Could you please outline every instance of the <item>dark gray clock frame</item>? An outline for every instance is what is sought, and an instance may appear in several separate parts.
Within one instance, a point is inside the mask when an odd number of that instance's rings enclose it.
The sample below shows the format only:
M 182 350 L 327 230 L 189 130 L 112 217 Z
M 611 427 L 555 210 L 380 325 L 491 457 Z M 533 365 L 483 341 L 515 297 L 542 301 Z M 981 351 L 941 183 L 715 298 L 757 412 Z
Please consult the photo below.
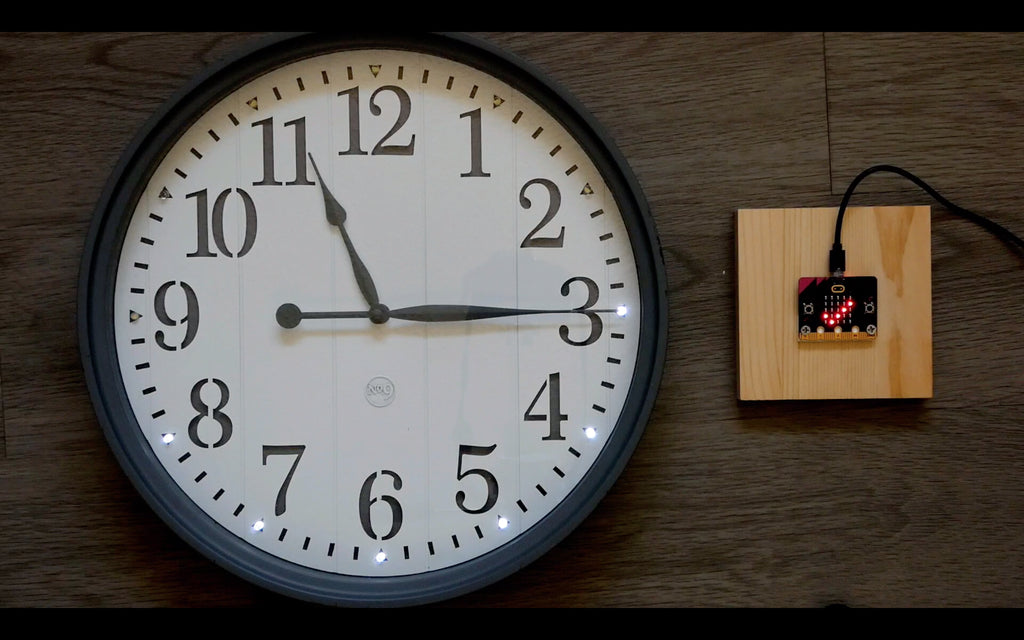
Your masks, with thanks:
M 78 291 L 78 336 L 86 379 L 99 422 L 117 459 L 135 487 L 161 519 L 196 550 L 246 580 L 279 593 L 322 604 L 362 606 L 417 605 L 451 598 L 486 586 L 531 563 L 561 541 L 589 515 L 619 477 L 641 437 L 655 402 L 665 357 L 668 326 L 666 274 L 654 223 L 638 181 L 606 133 L 576 99 L 544 77 L 538 69 L 482 41 L 451 34 L 305 34 L 277 35 L 245 49 L 196 76 L 149 120 L 121 157 L 98 202 L 84 248 Z M 617 199 L 636 260 L 641 298 L 641 326 L 636 367 L 623 410 L 610 438 L 593 465 L 567 497 L 538 523 L 502 547 L 459 565 L 415 575 L 377 578 L 332 574 L 297 565 L 254 548 L 207 516 L 172 480 L 143 438 L 120 377 L 114 339 L 113 294 L 118 259 L 132 211 L 151 173 L 180 135 L 208 108 L 249 79 L 295 60 L 332 51 L 373 46 L 414 50 L 449 58 L 485 71 L 525 93 L 561 122 L 594 162 Z

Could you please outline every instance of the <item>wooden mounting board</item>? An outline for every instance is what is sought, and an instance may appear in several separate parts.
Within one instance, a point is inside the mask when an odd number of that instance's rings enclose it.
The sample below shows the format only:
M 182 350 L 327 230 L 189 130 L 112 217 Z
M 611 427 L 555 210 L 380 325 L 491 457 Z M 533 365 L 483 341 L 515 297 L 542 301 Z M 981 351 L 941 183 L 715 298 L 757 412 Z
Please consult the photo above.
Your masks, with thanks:
M 842 242 L 847 254 L 847 275 L 875 275 L 878 280 L 878 337 L 874 341 L 859 343 L 842 342 L 802 343 L 797 340 L 797 282 L 802 276 L 826 276 L 835 226 L 837 208 L 767 209 L 744 209 L 737 211 L 738 317 L 738 396 L 740 400 L 776 400 L 858 398 L 930 398 L 932 394 L 932 342 L 930 207 L 848 207 L 843 223 Z

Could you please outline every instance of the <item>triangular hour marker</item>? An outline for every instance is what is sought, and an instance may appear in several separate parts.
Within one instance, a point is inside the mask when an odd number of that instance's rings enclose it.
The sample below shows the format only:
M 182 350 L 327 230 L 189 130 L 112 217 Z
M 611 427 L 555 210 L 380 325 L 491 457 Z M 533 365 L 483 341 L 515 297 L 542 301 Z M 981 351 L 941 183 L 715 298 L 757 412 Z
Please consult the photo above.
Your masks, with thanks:
M 493 107 L 496 108 L 500 106 L 504 103 L 505 100 L 499 96 L 495 95 L 493 97 Z
M 135 310 L 130 310 L 129 317 L 131 323 L 133 323 L 140 319 L 142 317 L 140 313 L 133 311 Z
M 249 100 L 246 104 L 250 107 L 255 110 L 258 110 L 258 102 L 257 97 L 253 97 L 253 98 Z
M 166 187 L 163 187 L 161 191 L 158 196 L 162 200 L 170 199 L 173 197 Z
M 590 195 L 594 193 L 594 191 L 588 182 L 587 182 L 581 191 L 581 195 Z
M 373 76 L 376 77 L 379 73 L 381 69 L 381 65 L 370 65 L 370 70 Z

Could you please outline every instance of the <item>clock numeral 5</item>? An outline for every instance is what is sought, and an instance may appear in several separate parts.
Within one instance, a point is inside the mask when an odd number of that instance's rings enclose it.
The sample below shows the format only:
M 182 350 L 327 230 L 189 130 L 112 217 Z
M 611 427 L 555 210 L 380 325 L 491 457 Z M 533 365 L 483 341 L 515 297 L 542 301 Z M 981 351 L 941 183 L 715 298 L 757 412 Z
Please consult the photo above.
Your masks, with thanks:
M 230 440 L 233 430 L 233 425 L 230 417 L 221 411 L 227 404 L 230 396 L 227 385 L 219 379 L 201 379 L 191 388 L 191 405 L 198 412 L 190 421 L 188 427 L 189 437 L 195 445 L 201 448 L 215 448 L 223 446 Z M 221 432 L 219 439 L 211 445 L 206 443 L 200 438 L 199 427 L 203 419 L 207 417 L 211 418 L 219 425 Z M 204 401 L 201 395 L 202 389 L 208 382 L 212 382 L 219 389 L 220 397 L 218 404 L 212 410 Z
M 275 179 L 275 157 L 274 146 L 273 117 L 252 123 L 251 127 L 261 127 L 263 144 L 263 178 L 258 182 L 253 182 L 253 186 L 279 186 L 283 183 Z M 293 126 L 295 130 L 294 136 L 295 160 L 295 180 L 285 183 L 288 186 L 304 186 L 315 184 L 308 179 L 306 157 L 306 129 L 305 116 L 285 123 L 285 127 Z
M 523 417 L 524 421 L 547 421 L 549 426 L 549 433 L 541 440 L 565 440 L 560 431 L 561 422 L 568 419 L 568 415 L 560 413 L 560 372 L 550 374 L 541 386 L 525 413 Z M 548 414 L 538 414 L 532 413 L 545 390 L 548 390 Z
M 186 325 L 186 332 L 180 345 L 171 345 L 166 342 L 164 330 L 155 331 L 155 340 L 159 347 L 165 350 L 172 351 L 179 349 L 184 349 L 190 345 L 197 334 L 199 323 L 199 309 L 197 297 L 193 289 L 185 282 L 168 281 L 159 287 L 154 298 L 154 308 L 155 314 L 159 321 L 165 325 L 171 327 L 182 325 Z M 175 285 L 179 285 L 184 294 L 186 305 L 186 314 L 179 320 L 172 319 L 167 311 L 166 300 L 169 289 Z
M 295 459 L 290 468 L 285 478 L 277 495 L 275 503 L 275 516 L 279 516 L 286 512 L 286 494 L 295 471 L 303 454 L 305 449 L 305 445 L 263 445 L 262 452 L 263 466 L 267 465 L 268 456 L 281 455 L 294 455 Z
M 394 124 L 387 134 L 382 137 L 374 147 L 369 155 L 414 155 L 415 133 L 411 137 L 409 143 L 404 145 L 384 144 L 391 138 L 405 125 L 411 113 L 411 99 L 407 92 L 399 86 L 387 85 L 376 89 L 371 95 L 369 102 L 369 109 L 372 115 L 379 116 L 383 113 L 376 101 L 378 95 L 382 92 L 389 92 L 397 96 L 399 103 L 399 113 Z M 349 134 L 349 149 L 339 152 L 339 155 L 368 155 L 361 147 L 359 97 L 359 85 L 350 89 L 338 92 L 338 96 L 348 96 Z
M 214 203 L 212 220 L 214 243 L 221 254 L 227 257 L 242 257 L 250 251 L 255 241 L 257 230 L 257 215 L 255 205 L 250 195 L 244 189 L 235 189 L 243 203 L 245 218 L 245 231 L 242 246 L 236 255 L 228 249 L 225 239 L 224 211 L 225 203 L 232 190 L 227 188 L 219 194 Z M 186 198 L 195 198 L 197 206 L 197 250 L 186 255 L 186 257 L 217 257 L 216 253 L 211 252 L 209 246 L 209 219 L 207 189 L 186 194 Z
M 456 493 L 455 501 L 459 509 L 469 514 L 477 514 L 484 513 L 494 506 L 498 497 L 498 484 L 494 475 L 485 469 L 477 468 L 471 468 L 463 471 L 463 456 L 467 455 L 478 456 L 487 456 L 495 450 L 496 444 L 488 446 L 459 445 L 459 450 L 457 476 L 457 480 L 461 480 L 471 475 L 479 475 L 484 481 L 487 488 L 487 495 L 483 505 L 477 509 L 470 509 L 465 505 L 466 493 L 460 490 Z
M 360 521 L 364 531 L 371 539 L 379 539 L 373 528 L 371 520 L 371 508 L 378 500 L 386 504 L 391 508 L 392 522 L 391 528 L 388 533 L 379 538 L 385 541 L 391 539 L 398 533 L 402 525 L 403 515 L 401 505 L 395 497 L 388 495 L 382 495 L 378 498 L 372 498 L 371 493 L 374 482 L 378 477 L 378 473 L 374 472 L 366 478 L 361 488 L 358 506 Z M 392 477 L 394 491 L 402 490 L 402 480 L 398 474 L 389 470 L 380 471 L 381 478 L 385 475 Z

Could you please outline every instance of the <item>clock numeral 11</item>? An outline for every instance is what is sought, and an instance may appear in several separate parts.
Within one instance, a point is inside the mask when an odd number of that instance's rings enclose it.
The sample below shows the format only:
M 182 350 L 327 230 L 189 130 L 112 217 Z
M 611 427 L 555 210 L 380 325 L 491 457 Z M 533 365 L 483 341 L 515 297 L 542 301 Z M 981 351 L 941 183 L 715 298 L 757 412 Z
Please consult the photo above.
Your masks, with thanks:
M 285 184 L 275 179 L 275 154 L 273 126 L 273 117 L 252 123 L 251 127 L 260 127 L 262 131 L 263 178 L 257 182 L 253 182 L 253 186 L 278 186 L 284 184 L 291 186 L 297 185 L 302 186 L 313 185 L 314 183 L 308 179 L 306 157 L 306 127 L 305 116 L 285 123 L 284 127 L 294 127 L 295 179 Z

